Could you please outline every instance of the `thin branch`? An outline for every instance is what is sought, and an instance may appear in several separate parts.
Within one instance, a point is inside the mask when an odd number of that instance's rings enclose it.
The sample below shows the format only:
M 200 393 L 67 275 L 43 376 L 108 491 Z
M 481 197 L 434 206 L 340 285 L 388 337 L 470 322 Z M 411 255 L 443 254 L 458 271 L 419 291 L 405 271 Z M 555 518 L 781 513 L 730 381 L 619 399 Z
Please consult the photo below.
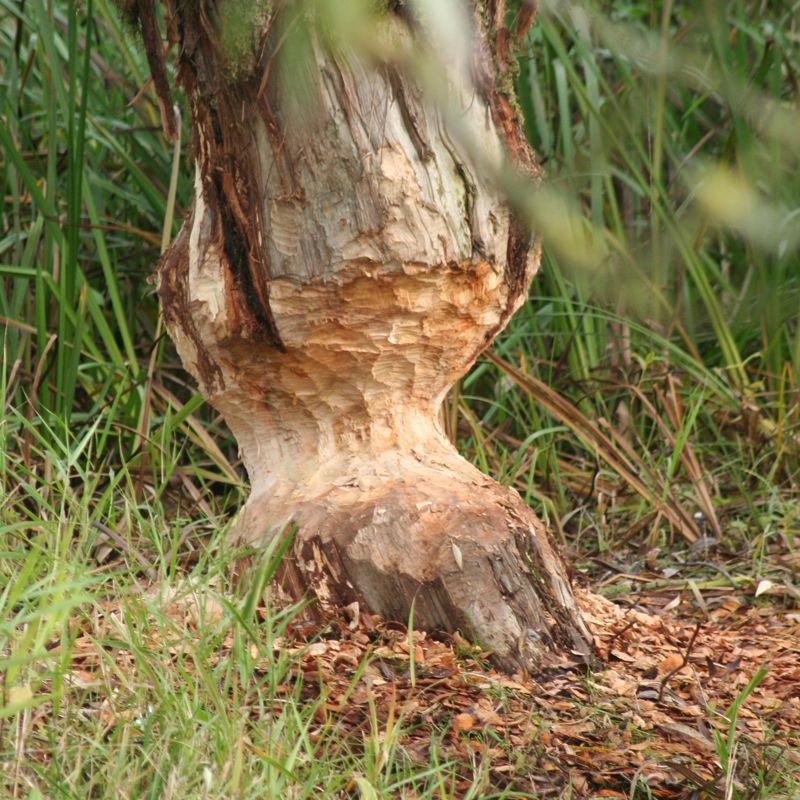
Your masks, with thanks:
M 695 629 L 692 635 L 687 648 L 680 665 L 676 667 L 665 675 L 660 684 L 657 702 L 662 702 L 664 692 L 668 682 L 671 678 L 674 675 L 688 664 L 689 658 L 698 634 L 703 624 L 702 620 L 697 622 Z

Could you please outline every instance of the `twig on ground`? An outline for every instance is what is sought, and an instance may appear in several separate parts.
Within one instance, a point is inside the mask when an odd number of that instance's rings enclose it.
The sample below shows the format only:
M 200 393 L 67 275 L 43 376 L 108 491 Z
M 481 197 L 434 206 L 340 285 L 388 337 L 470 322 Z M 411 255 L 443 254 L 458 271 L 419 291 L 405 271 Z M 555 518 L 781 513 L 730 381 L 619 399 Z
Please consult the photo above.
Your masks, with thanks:
M 144 570 L 150 580 L 154 580 L 157 574 L 150 561 L 136 548 L 119 534 L 103 522 L 93 521 L 89 524 L 96 529 L 109 538 L 122 552 L 130 554 L 139 564 Z
M 680 665 L 671 670 L 665 675 L 661 681 L 657 700 L 658 704 L 662 702 L 664 692 L 668 682 L 672 676 L 682 669 L 688 664 L 689 658 L 698 634 L 703 624 L 701 619 L 696 625 Z
M 636 624 L 637 620 L 633 619 L 618 631 L 613 634 L 608 643 L 606 661 L 609 661 L 611 656 L 612 650 L 616 640 L 629 630 Z

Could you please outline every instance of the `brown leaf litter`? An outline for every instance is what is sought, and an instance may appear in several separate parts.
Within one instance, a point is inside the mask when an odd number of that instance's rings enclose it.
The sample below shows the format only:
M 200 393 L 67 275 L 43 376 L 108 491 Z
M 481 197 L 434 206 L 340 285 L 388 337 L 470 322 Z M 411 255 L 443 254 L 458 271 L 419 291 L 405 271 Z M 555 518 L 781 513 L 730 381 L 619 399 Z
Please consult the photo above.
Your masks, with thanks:
M 379 620 L 354 606 L 325 626 L 297 620 L 273 647 L 297 655 L 292 676 L 278 691 L 275 710 L 302 676 L 302 701 L 317 702 L 318 728 L 310 733 L 321 738 L 331 725 L 357 747 L 374 727 L 375 714 L 381 726 L 403 720 L 399 752 L 416 763 L 427 764 L 432 735 L 439 737 L 447 758 L 464 766 L 459 792 L 467 790 L 471 765 L 480 760 L 488 766 L 492 787 L 525 797 L 618 798 L 652 797 L 661 800 L 695 800 L 726 797 L 726 780 L 714 737 L 728 738 L 730 722 L 725 714 L 761 666 L 769 668 L 766 677 L 740 707 L 735 729 L 738 745 L 731 779 L 741 789 L 746 789 L 749 774 L 779 762 L 800 769 L 800 616 L 779 607 L 747 605 L 734 595 L 726 596 L 701 622 L 676 616 L 678 603 L 661 593 L 640 594 L 628 609 L 587 591 L 579 591 L 579 602 L 596 638 L 604 670 L 592 673 L 566 658 L 534 677 L 502 674 L 487 667 L 486 656 L 459 636 L 435 636 Z M 75 639 L 67 691 L 94 689 L 136 671 L 131 654 L 123 649 L 98 653 L 98 629 Z M 164 609 L 181 634 L 169 650 L 176 658 L 186 646 L 186 630 L 199 632 L 225 612 L 219 601 L 190 593 L 164 595 Z M 123 622 L 111 602 L 97 621 L 107 632 Z M 100 702 L 109 726 L 123 719 L 108 697 Z M 234 644 L 230 635 L 215 656 L 226 658 Z M 38 724 L 47 725 L 47 705 L 36 709 Z

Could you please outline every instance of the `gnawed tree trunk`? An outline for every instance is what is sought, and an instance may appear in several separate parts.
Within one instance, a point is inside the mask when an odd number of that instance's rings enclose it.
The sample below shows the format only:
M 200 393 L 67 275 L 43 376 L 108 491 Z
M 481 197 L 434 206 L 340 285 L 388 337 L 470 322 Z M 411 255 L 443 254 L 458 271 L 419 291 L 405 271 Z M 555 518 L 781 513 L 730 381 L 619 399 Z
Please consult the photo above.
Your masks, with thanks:
M 402 58 L 425 24 L 405 11 L 388 11 L 375 20 L 376 49 L 358 52 L 347 42 L 325 40 L 296 2 L 253 7 L 252 47 L 233 55 L 225 46 L 225 14 L 240 10 L 241 3 L 208 0 L 167 6 L 168 25 L 179 51 L 179 75 L 191 107 L 196 167 L 194 208 L 160 267 L 159 291 L 170 332 L 184 363 L 237 438 L 253 488 L 235 528 L 235 537 L 261 542 L 291 518 L 298 526 L 292 571 L 294 581 L 344 605 L 356 599 L 370 611 L 405 622 L 413 604 L 415 625 L 429 629 L 460 629 L 491 648 L 504 668 L 536 668 L 550 651 L 590 653 L 592 640 L 577 610 L 562 561 L 552 548 L 545 528 L 514 491 L 500 486 L 461 458 L 441 430 L 438 412 L 444 396 L 520 307 L 539 262 L 539 244 L 514 214 L 486 167 L 497 170 L 505 158 L 536 180 L 537 173 L 511 103 L 501 87 L 510 32 L 502 25 L 503 2 L 474 11 L 476 34 L 469 81 L 450 73 L 447 84 L 458 113 L 452 115 L 423 97 Z M 141 0 L 137 9 L 145 36 L 153 0 Z M 397 57 L 382 59 L 375 50 L 390 42 Z

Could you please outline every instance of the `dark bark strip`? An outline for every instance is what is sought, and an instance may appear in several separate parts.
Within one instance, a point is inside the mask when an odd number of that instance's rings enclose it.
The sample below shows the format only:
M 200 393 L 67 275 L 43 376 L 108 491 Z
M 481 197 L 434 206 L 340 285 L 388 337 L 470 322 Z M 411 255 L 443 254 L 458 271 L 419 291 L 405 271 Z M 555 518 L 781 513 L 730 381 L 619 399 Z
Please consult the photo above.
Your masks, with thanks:
M 413 142 L 421 161 L 427 161 L 433 158 L 433 152 L 425 134 L 424 110 L 420 98 L 415 95 L 408 82 L 394 65 L 387 65 L 386 70 L 390 85 L 400 109 L 409 135 Z
M 281 351 L 286 351 L 269 310 L 268 288 L 256 286 L 253 275 L 258 273 L 260 262 L 256 261 L 255 267 L 251 266 L 254 260 L 247 238 L 247 229 L 243 230 L 241 219 L 233 211 L 226 192 L 223 187 L 224 181 L 216 175 L 215 187 L 221 226 L 223 249 L 227 258 L 235 294 L 238 299 L 236 311 L 239 313 L 241 322 L 237 332 L 241 337 L 255 342 L 264 341 L 274 346 Z
M 506 24 L 507 6 L 505 0 L 488 0 L 486 13 L 491 23 L 483 35 L 490 36 L 494 33 L 493 64 L 486 57 L 476 65 L 477 88 L 489 109 L 494 122 L 504 138 L 507 154 L 512 165 L 524 176 L 536 182 L 541 176 L 533 152 L 525 136 L 515 99 L 512 95 L 512 74 L 517 55 L 516 50 L 534 19 L 536 10 L 536 1 L 527 0 L 513 20 L 513 25 L 516 29 L 516 37 L 512 37 L 512 32 Z M 515 301 L 528 289 L 527 262 L 534 239 L 529 223 L 514 212 L 512 217 L 507 249 L 506 278 L 509 288 L 508 308 L 510 317 Z M 492 48 L 487 46 L 484 52 L 492 52 Z
M 165 65 L 161 35 L 158 27 L 155 9 L 155 0 L 134 0 L 135 4 L 130 9 L 131 14 L 139 23 L 146 54 L 158 100 L 163 129 L 166 137 L 171 141 L 175 141 L 178 133 L 176 120 L 172 104 Z
M 527 291 L 528 285 L 527 275 L 530 250 L 533 243 L 533 237 L 528 225 L 520 221 L 516 216 L 512 216 L 508 237 L 507 258 L 505 272 L 505 277 L 509 290 L 508 311 L 509 317 L 515 301 L 523 293 Z

